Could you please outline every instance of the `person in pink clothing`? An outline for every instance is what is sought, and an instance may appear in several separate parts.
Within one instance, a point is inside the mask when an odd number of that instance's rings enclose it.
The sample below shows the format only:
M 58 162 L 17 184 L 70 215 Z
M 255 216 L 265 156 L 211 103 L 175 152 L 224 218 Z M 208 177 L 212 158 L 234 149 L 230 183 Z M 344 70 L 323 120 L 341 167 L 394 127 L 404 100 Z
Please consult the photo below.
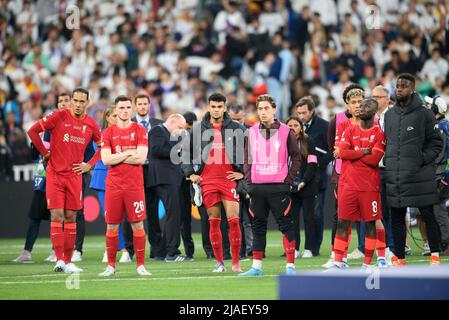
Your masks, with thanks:
M 283 235 L 283 244 L 287 259 L 286 273 L 295 273 L 295 237 L 293 219 L 290 212 L 291 206 L 290 192 L 293 181 L 299 174 L 301 156 L 295 133 L 292 129 L 275 118 L 276 110 L 276 104 L 274 98 L 269 95 L 262 95 L 257 98 L 256 107 L 260 122 L 250 127 L 245 152 L 246 157 L 244 167 L 245 178 L 248 184 L 248 192 L 250 196 L 250 214 L 254 217 L 253 226 L 253 264 L 250 270 L 239 275 L 244 276 L 263 276 L 262 263 L 266 246 L 266 236 L 268 217 L 269 212 L 271 211 Z

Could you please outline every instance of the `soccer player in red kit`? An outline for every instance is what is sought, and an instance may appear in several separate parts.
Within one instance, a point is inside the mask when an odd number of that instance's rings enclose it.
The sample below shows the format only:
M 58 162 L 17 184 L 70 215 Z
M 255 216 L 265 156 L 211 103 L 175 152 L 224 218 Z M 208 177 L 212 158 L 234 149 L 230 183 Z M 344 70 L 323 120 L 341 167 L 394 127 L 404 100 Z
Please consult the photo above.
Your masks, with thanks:
M 344 121 L 337 126 L 335 140 L 335 147 L 338 148 L 340 144 L 341 136 L 346 129 L 352 126 L 360 126 L 360 106 L 365 94 L 363 87 L 357 84 L 351 84 L 343 91 L 343 100 L 347 103 L 348 109 L 352 116 L 351 118 Z M 376 245 L 379 267 L 384 268 L 388 266 L 385 257 L 385 251 L 386 247 L 385 240 L 385 231 L 384 226 L 381 220 L 377 220 L 376 223 L 376 236 L 377 240 Z M 344 185 L 343 181 L 338 181 L 338 195 L 343 191 Z M 347 161 L 342 161 L 341 174 L 342 176 L 347 165 Z M 351 239 L 351 225 L 349 225 L 348 234 L 348 244 Z M 348 248 L 346 248 L 343 261 L 347 264 L 347 255 Z M 379 125 L 377 114 L 374 118 L 374 125 Z
M 105 203 L 105 219 L 107 224 L 106 239 L 106 248 L 108 260 L 108 267 L 99 276 L 111 276 L 115 274 L 116 260 L 116 255 L 119 243 L 118 234 L 118 229 L 123 220 L 125 210 L 133 231 L 133 242 L 136 256 L 137 274 L 144 276 L 152 275 L 144 267 L 146 237 L 143 222 L 146 218 L 146 211 L 142 165 L 147 157 L 148 147 L 147 131 L 143 126 L 131 121 L 132 111 L 132 99 L 124 95 L 116 97 L 115 102 L 117 117 L 117 122 L 106 129 L 103 134 L 101 157 L 104 164 L 109 166 L 106 180 Z
M 222 94 L 214 93 L 208 99 L 208 113 L 203 117 L 203 121 L 194 127 L 193 131 L 200 129 L 203 137 L 206 130 L 212 136 L 207 160 L 203 162 L 198 171 L 192 174 L 192 170 L 187 170 L 191 181 L 201 186 L 203 202 L 209 216 L 210 230 L 210 239 L 217 264 L 213 272 L 225 272 L 222 247 L 222 236 L 220 228 L 221 218 L 221 205 L 223 204 L 229 224 L 229 235 L 232 257 L 232 272 L 242 272 L 239 263 L 239 256 L 241 245 L 241 232 L 239 220 L 239 195 L 236 190 L 237 186 L 237 180 L 243 179 L 242 166 L 236 163 L 236 153 L 239 147 L 234 137 L 227 137 L 222 133 L 240 133 L 242 137 L 242 143 L 240 147 L 243 151 L 243 141 L 244 128 L 237 122 L 231 119 L 226 110 L 226 99 Z
M 379 162 L 384 154 L 384 135 L 380 127 L 374 124 L 374 119 L 377 109 L 377 101 L 373 99 L 364 99 L 360 107 L 360 126 L 355 125 L 347 128 L 342 135 L 339 146 L 336 150 L 336 155 L 345 161 L 346 167 L 339 180 L 345 187 L 339 191 L 338 200 L 338 217 L 337 232 L 334 243 L 335 257 L 334 267 L 339 268 L 343 267 L 342 259 L 345 251 L 349 245 L 348 240 L 348 229 L 351 221 L 365 221 L 366 225 L 365 250 L 365 256 L 363 266 L 369 266 L 376 246 L 376 221 L 382 219 L 381 207 Z
M 93 139 L 99 146 L 101 142 L 101 135 L 99 127 L 95 120 L 85 114 L 85 110 L 89 102 L 89 92 L 82 88 L 77 88 L 71 93 L 71 107 L 68 109 L 55 111 L 39 121 L 29 129 L 28 134 L 34 145 L 44 157 L 44 161 L 48 161 L 47 170 L 46 192 L 47 206 L 51 213 L 51 239 L 57 260 L 54 271 L 70 273 L 83 271 L 71 262 L 72 255 L 76 238 L 76 212 L 82 208 L 82 174 L 89 171 L 100 158 L 100 151 L 96 152 L 87 164 L 83 162 L 84 153 L 87 145 Z M 47 130 L 51 131 L 51 150 L 46 150 L 38 134 Z

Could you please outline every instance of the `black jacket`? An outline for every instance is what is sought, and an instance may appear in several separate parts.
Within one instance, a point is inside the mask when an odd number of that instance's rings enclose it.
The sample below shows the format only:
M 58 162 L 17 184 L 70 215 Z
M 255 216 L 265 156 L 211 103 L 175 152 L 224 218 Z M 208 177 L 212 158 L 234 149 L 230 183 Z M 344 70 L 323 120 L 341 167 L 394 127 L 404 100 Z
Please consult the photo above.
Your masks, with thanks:
M 319 189 L 322 190 L 327 187 L 327 176 L 326 169 L 329 162 L 332 161 L 332 152 L 329 151 L 328 136 L 328 130 L 329 122 L 321 118 L 314 114 L 312 120 L 310 127 L 305 131 L 313 141 L 318 159 L 318 162 L 320 170 L 320 176 Z M 323 151 L 320 151 L 315 148 L 317 148 Z M 325 151 L 326 153 L 321 152 Z
M 183 150 L 190 150 L 190 155 L 185 156 L 190 160 L 183 163 L 181 167 L 182 167 L 184 174 L 187 177 L 194 173 L 200 175 L 204 168 L 205 164 L 204 160 L 207 160 L 207 156 L 210 152 L 214 138 L 212 133 L 209 137 L 211 138 L 207 141 L 203 141 L 201 138 L 206 130 L 211 130 L 213 134 L 213 126 L 210 122 L 211 117 L 208 111 L 204 116 L 202 121 L 194 124 L 190 136 L 189 142 L 189 146 L 184 146 Z M 231 119 L 227 112 L 225 112 L 221 132 L 225 145 L 225 151 L 228 158 L 231 161 L 234 171 L 243 173 L 244 149 L 244 140 L 238 138 L 239 134 L 243 139 L 246 128 L 238 122 Z M 231 137 L 226 136 L 226 130 L 241 130 L 241 135 L 234 131 L 232 131 L 236 134 Z M 193 143 L 197 141 L 201 143 Z M 201 155 L 206 155 L 205 158 Z
M 391 207 L 399 208 L 408 207 L 423 207 L 435 204 L 439 201 L 436 190 L 436 170 L 435 161 L 442 149 L 442 140 L 436 127 L 436 123 L 433 113 L 425 107 L 419 95 L 414 93 L 410 104 L 405 107 L 401 107 L 397 104 L 385 114 L 385 130 L 386 146 L 384 159 L 386 178 L 387 203 Z
M 148 185 L 148 166 L 150 155 L 149 151 L 147 154 L 147 159 L 142 166 L 143 170 L 144 182 L 144 186 L 147 187 Z M 149 120 L 150 126 L 150 130 L 156 126 L 163 123 L 163 121 L 159 119 L 150 117 Z M 138 122 L 136 116 L 132 117 L 131 121 L 136 122 Z
M 161 124 L 151 128 L 148 134 L 149 148 L 148 152 L 149 156 L 148 171 L 146 178 L 146 187 L 152 187 L 165 184 L 180 186 L 183 178 L 182 172 L 179 165 L 172 163 L 170 156 L 173 148 L 178 142 L 170 140 L 170 133 L 166 127 Z
M 304 157 L 301 153 L 301 162 L 300 175 L 301 179 L 300 182 L 304 182 L 305 186 L 298 192 L 296 192 L 300 198 L 306 198 L 313 197 L 317 195 L 319 191 L 320 173 L 318 164 L 313 162 L 309 163 L 307 157 Z M 317 156 L 318 152 L 316 151 L 314 141 L 311 139 L 309 139 L 308 148 L 308 154 Z

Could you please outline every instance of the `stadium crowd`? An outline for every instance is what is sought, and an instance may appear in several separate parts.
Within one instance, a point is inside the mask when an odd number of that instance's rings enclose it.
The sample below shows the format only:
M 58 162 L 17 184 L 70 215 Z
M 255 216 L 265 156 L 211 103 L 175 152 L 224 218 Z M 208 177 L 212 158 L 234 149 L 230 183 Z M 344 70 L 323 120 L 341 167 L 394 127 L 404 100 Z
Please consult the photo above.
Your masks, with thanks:
M 243 114 L 242 122 L 249 126 L 255 123 L 255 104 L 258 96 L 267 93 L 275 97 L 277 118 L 285 122 L 291 115 L 299 117 L 318 150 L 318 160 L 320 171 L 316 189 L 315 228 L 306 227 L 313 243 L 307 249 L 306 257 L 318 254 L 321 243 L 325 192 L 330 183 L 327 168 L 332 159 L 327 137 L 327 125 L 311 127 L 312 115 L 326 122 L 335 121 L 335 115 L 347 109 L 342 93 L 350 83 L 357 83 L 365 90 L 365 96 L 371 96 L 378 84 L 384 87 L 393 106 L 395 98 L 397 76 L 405 72 L 413 74 L 416 80 L 416 91 L 423 96 L 440 96 L 441 106 L 449 104 L 449 7 L 446 1 L 391 0 L 255 1 L 246 0 L 200 1 L 129 0 L 125 1 L 55 1 L 1 1 L 0 20 L 0 118 L 0 179 L 9 181 L 12 177 L 12 165 L 32 162 L 30 141 L 26 133 L 42 116 L 56 107 L 59 94 L 83 87 L 88 89 L 90 101 L 86 112 L 102 126 L 104 112 L 118 95 L 136 96 L 142 93 L 150 96 L 149 117 L 166 120 L 170 114 L 193 112 L 200 120 L 207 111 L 209 94 L 223 92 L 231 111 Z M 296 103 L 305 96 L 311 96 L 313 101 L 299 106 L 306 106 L 302 120 Z M 439 110 L 447 117 L 447 108 Z M 250 247 L 241 254 L 251 253 Z

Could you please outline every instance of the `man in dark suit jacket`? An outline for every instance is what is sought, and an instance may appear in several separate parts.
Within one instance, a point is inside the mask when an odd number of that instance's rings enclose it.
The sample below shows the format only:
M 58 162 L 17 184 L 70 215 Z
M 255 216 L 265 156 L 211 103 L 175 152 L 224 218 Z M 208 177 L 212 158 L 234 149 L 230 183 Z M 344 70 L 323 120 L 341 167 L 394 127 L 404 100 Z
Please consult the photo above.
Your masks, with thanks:
M 166 253 L 165 262 L 178 262 L 185 261 L 185 257 L 181 257 L 179 249 L 180 241 L 181 208 L 180 197 L 181 184 L 184 177 L 180 165 L 173 163 L 171 156 L 179 154 L 180 150 L 176 153 L 173 149 L 178 142 L 170 138 L 179 134 L 185 129 L 186 122 L 183 116 L 179 114 L 174 114 L 169 117 L 165 123 L 156 126 L 151 129 L 148 134 L 149 148 L 149 159 L 147 181 L 147 186 L 155 190 L 157 198 L 161 199 L 166 210 L 166 220 L 163 235 L 163 240 L 166 244 L 165 248 L 161 248 L 159 254 Z
M 159 256 L 160 247 L 162 247 L 162 234 L 159 222 L 158 209 L 158 203 L 159 199 L 155 196 L 156 194 L 154 189 L 148 187 L 147 179 L 148 173 L 148 157 L 143 166 L 143 170 L 145 193 L 145 200 L 147 212 L 147 217 L 148 237 L 150 245 L 150 258 L 157 258 L 162 260 L 166 255 L 162 252 Z M 150 97 L 145 94 L 139 94 L 134 99 L 134 103 L 136 110 L 136 116 L 131 119 L 133 121 L 145 127 L 148 133 L 153 127 L 163 123 L 163 120 L 150 117 Z M 133 238 L 131 226 L 127 221 L 123 225 L 125 241 L 127 250 L 132 258 L 134 252 L 133 247 Z
M 326 171 L 327 166 L 332 159 L 332 154 L 329 150 L 328 139 L 328 129 L 329 123 L 325 120 L 316 115 L 314 111 L 315 105 L 313 98 L 308 96 L 302 98 L 296 103 L 295 107 L 298 117 L 303 124 L 306 132 L 312 139 L 315 145 L 315 148 L 318 159 L 318 163 L 320 171 L 319 191 L 317 205 L 315 212 L 315 224 L 316 244 L 315 248 L 312 252 L 314 256 L 319 255 L 319 251 L 323 238 L 324 216 L 324 205 L 326 190 L 328 183 L 328 177 Z

